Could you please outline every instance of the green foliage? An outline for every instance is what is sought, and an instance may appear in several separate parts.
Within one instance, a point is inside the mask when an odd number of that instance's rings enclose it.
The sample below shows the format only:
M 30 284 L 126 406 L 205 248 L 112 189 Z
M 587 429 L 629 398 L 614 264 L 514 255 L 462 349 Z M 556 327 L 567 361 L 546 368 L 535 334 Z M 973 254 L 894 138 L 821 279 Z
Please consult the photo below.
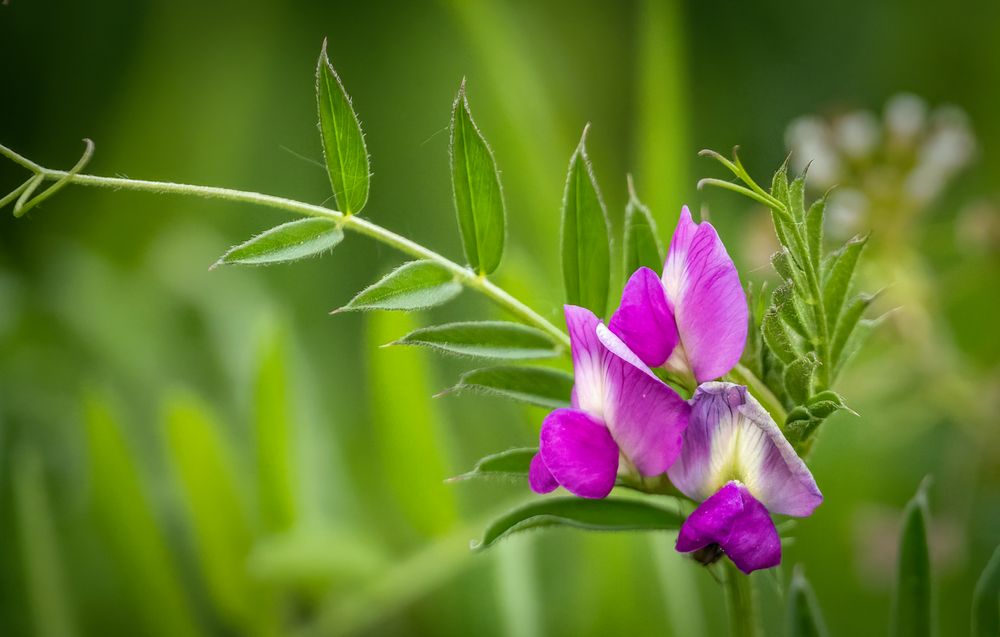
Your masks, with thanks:
M 12 489 L 16 516 L 19 528 L 20 554 L 27 587 L 27 593 L 35 633 L 41 637 L 71 637 L 77 634 L 72 610 L 67 592 L 58 542 L 42 464 L 37 454 L 32 449 L 22 449 L 14 456 L 11 469 Z
M 584 130 L 577 148 L 570 160 L 562 208 L 561 248 L 563 277 L 567 303 L 588 308 L 600 317 L 606 314 L 610 280 L 610 230 L 607 214 L 585 146 L 589 125 Z
M 904 510 L 897 565 L 897 575 L 892 604 L 890 631 L 891 637 L 928 637 L 932 634 L 933 608 L 930 558 L 927 541 L 928 507 L 926 492 L 930 481 L 925 480 Z
M 438 395 L 468 391 L 494 395 L 525 403 L 553 409 L 569 406 L 570 396 L 573 384 L 573 376 L 560 370 L 538 367 L 514 366 L 496 366 L 469 371 L 462 375 L 457 384 Z
M 486 549 L 501 539 L 512 534 L 534 529 L 560 526 L 599 531 L 634 531 L 677 530 L 683 522 L 683 518 L 675 508 L 661 506 L 645 500 L 610 498 L 591 500 L 574 497 L 550 497 L 530 501 L 506 513 L 488 525 L 481 539 L 473 544 L 473 549 Z
M 340 211 L 346 214 L 359 213 L 367 202 L 370 178 L 369 159 L 361 126 L 350 99 L 339 77 L 327 57 L 327 44 L 325 39 L 317 66 L 317 99 L 323 152 L 335 200 Z
M 526 479 L 530 468 L 531 461 L 538 451 L 537 447 L 529 448 L 515 448 L 487 456 L 479 460 L 473 468 L 469 471 L 449 479 L 449 481 L 461 481 L 471 479 L 493 479 L 509 481 Z
M 656 224 L 650 211 L 637 197 L 631 176 L 628 180 L 629 200 L 626 207 L 624 233 L 624 277 L 628 277 L 641 267 L 647 267 L 657 272 L 662 271 L 665 261 L 664 249 L 657 230 Z
M 506 214 L 499 173 L 492 151 L 472 118 L 463 80 L 454 104 L 452 113 L 450 146 L 452 187 L 466 257 L 473 270 L 483 275 L 491 274 L 500 264 L 504 248 Z
M 1000 633 L 1000 546 L 994 552 L 983 571 L 976 585 L 973 597 L 972 610 L 972 637 L 997 637 Z
M 783 282 L 772 292 L 770 301 L 763 304 L 759 294 L 757 310 L 751 313 L 750 332 L 761 331 L 762 342 L 749 339 L 751 345 L 741 362 L 759 375 L 773 395 L 780 399 L 788 415 L 784 424 L 785 433 L 799 452 L 808 450 L 816 430 L 829 415 L 846 407 L 838 395 L 835 400 L 821 400 L 815 396 L 830 390 L 845 362 L 856 350 L 875 324 L 861 318 L 874 297 L 860 294 L 847 301 L 857 264 L 867 238 L 855 237 L 830 255 L 823 255 L 823 231 L 825 196 L 806 207 L 804 173 L 789 182 L 786 161 L 773 176 L 770 192 L 766 191 L 750 177 L 735 151 L 732 161 L 712 151 L 702 151 L 720 162 L 740 180 L 741 184 L 712 179 L 702 180 L 702 184 L 714 185 L 741 193 L 769 207 L 781 249 L 771 257 L 772 266 Z
M 214 264 L 212 268 L 225 264 L 238 264 L 261 265 L 294 261 L 318 255 L 336 246 L 343 238 L 343 232 L 334 221 L 320 218 L 306 218 L 279 225 L 253 237 L 247 241 L 230 249 Z
M 389 273 L 379 281 L 358 293 L 349 303 L 333 312 L 383 310 L 401 310 L 408 311 L 424 309 L 443 304 L 457 296 L 462 290 L 461 284 L 456 281 L 453 274 L 436 262 L 424 260 L 408 262 Z
M 389 345 L 417 345 L 430 347 L 447 353 L 478 358 L 508 360 L 549 358 L 558 355 L 561 350 L 544 332 L 532 327 L 505 321 L 474 321 L 453 323 L 417 329 Z
M 795 568 L 790 586 L 787 595 L 787 608 L 786 621 L 788 637 L 825 637 L 829 634 L 814 593 L 804 574 L 803 570 L 800 565 Z

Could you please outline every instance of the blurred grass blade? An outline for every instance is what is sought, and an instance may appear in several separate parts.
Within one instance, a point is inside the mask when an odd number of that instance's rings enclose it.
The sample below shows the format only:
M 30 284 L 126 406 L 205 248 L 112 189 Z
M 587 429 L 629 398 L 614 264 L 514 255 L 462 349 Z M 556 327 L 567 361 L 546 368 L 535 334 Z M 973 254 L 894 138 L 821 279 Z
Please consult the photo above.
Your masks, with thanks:
M 425 536 L 441 534 L 452 526 L 457 518 L 454 492 L 442 482 L 449 474 L 445 460 L 445 450 L 449 448 L 448 431 L 437 404 L 431 400 L 433 372 L 428 364 L 426 352 L 413 348 L 376 349 L 369 360 L 372 422 L 383 478 L 390 490 L 391 501 L 397 503 L 411 526 Z M 390 336 L 413 328 L 415 319 L 409 315 L 379 313 L 370 316 L 368 341 L 372 347 L 385 342 Z
M 1000 547 L 998 547 L 987 564 L 975 587 L 972 605 L 972 637 L 995 637 L 1000 636 Z
M 508 512 L 489 524 L 480 540 L 472 544 L 473 550 L 481 550 L 489 547 L 508 535 L 528 530 L 557 526 L 563 526 L 596 531 L 675 530 L 679 528 L 684 519 L 675 510 L 640 500 L 608 498 L 601 500 L 590 500 L 573 497 L 549 497 L 531 501 Z
M 832 333 L 835 329 L 846 297 L 848 293 L 855 269 L 860 255 L 867 241 L 867 237 L 856 236 L 829 257 L 830 260 L 824 272 L 823 295 L 824 309 L 826 316 L 828 330 Z
M 20 531 L 20 555 L 23 561 L 24 575 L 34 631 L 40 637 L 70 637 L 77 634 L 65 580 L 51 507 L 46 487 L 41 460 L 33 450 L 25 448 L 14 455 L 11 469 L 12 489 L 15 517 Z
M 925 479 L 905 509 L 899 547 L 896 584 L 893 597 L 890 633 L 891 637 L 929 637 L 932 633 L 933 603 L 931 585 L 930 561 L 927 540 L 928 505 L 926 492 L 929 486 L 929 479 Z
M 261 340 L 257 356 L 253 400 L 254 412 L 257 497 L 265 530 L 271 533 L 288 530 L 296 522 L 297 504 L 293 465 L 293 427 L 289 394 L 291 387 L 288 369 L 287 337 L 280 329 L 274 329 Z
M 534 446 L 530 448 L 515 448 L 487 456 L 479 460 L 470 471 L 450 478 L 449 482 L 461 481 L 475 478 L 480 479 L 489 479 L 510 481 L 525 480 L 529 471 L 531 460 L 538 451 Z
M 116 562 L 128 583 L 142 583 L 125 587 L 130 597 L 120 602 L 136 612 L 142 624 L 131 629 L 134 634 L 157 635 L 166 637 L 202 635 L 184 587 L 175 568 L 176 561 L 166 545 L 164 536 L 153 514 L 130 449 L 108 406 L 97 396 L 89 396 L 84 405 L 90 469 L 90 482 L 95 513 L 102 525 L 108 547 L 114 551 Z
M 463 80 L 453 107 L 450 146 L 453 194 L 465 251 L 470 267 L 478 273 L 485 275 L 492 273 L 498 266 L 502 258 L 505 239 L 505 209 L 499 174 L 492 151 L 472 118 Z
M 439 395 L 469 391 L 499 396 L 528 404 L 551 408 L 568 407 L 573 384 L 573 377 L 568 373 L 554 369 L 537 367 L 499 366 L 473 370 L 462 375 L 457 384 Z
M 350 99 L 339 77 L 328 59 L 326 39 L 324 41 L 317 68 L 317 96 L 320 128 L 326 165 L 338 209 L 346 214 L 353 214 L 362 211 L 368 197 L 370 176 L 369 159 L 361 126 Z
M 545 333 L 535 328 L 505 321 L 479 321 L 454 323 L 417 329 L 392 343 L 392 345 L 418 345 L 430 347 L 447 353 L 489 359 L 538 359 L 556 356 L 560 350 Z
M 605 315 L 610 282 L 610 230 L 607 215 L 585 147 L 589 124 L 584 130 L 577 148 L 570 160 L 563 201 L 561 241 L 562 267 L 567 303 L 588 308 L 601 318 Z
M 447 269 L 431 261 L 413 261 L 404 264 L 384 277 L 379 281 L 358 293 L 348 304 L 333 313 L 345 311 L 395 310 L 418 310 L 440 305 L 452 299 L 461 292 L 461 285 Z
M 252 536 L 238 485 L 238 479 L 230 451 L 205 407 L 191 396 L 180 394 L 169 398 L 165 404 L 165 420 L 168 457 L 178 480 L 193 534 L 201 571 L 214 606 L 231 628 L 247 630 L 256 625 L 255 616 L 261 607 L 259 598 L 246 576 L 246 563 L 252 544 Z
M 814 593 L 805 576 L 801 565 L 797 565 L 794 571 L 790 587 L 787 594 L 788 599 L 787 622 L 787 633 L 789 637 L 827 637 L 829 633 L 827 629 Z
M 318 255 L 340 243 L 344 235 L 336 223 L 330 220 L 318 218 L 308 218 L 282 224 L 265 231 L 230 249 L 211 268 L 225 264 L 264 265 L 294 261 Z
M 629 200 L 626 209 L 624 232 L 624 270 L 623 274 L 625 279 L 641 267 L 647 267 L 656 272 L 661 272 L 665 262 L 664 248 L 658 234 L 656 224 L 649 210 L 637 197 L 631 175 L 628 179 Z
M 256 581 L 269 586 L 294 591 L 325 591 L 334 586 L 341 586 L 355 582 L 362 578 L 373 576 L 386 566 L 384 557 L 372 538 L 324 529 L 299 529 L 262 538 L 255 543 L 247 564 L 247 573 Z

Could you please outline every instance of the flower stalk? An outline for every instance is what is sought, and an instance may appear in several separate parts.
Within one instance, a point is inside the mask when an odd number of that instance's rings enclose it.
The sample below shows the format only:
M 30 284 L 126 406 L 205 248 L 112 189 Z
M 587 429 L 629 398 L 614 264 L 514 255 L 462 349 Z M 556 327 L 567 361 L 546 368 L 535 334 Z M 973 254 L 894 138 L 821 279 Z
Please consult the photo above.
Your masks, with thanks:
M 756 637 L 760 634 L 759 623 L 750 576 L 743 574 L 730 560 L 723 560 L 722 564 L 725 572 L 723 584 L 725 592 L 726 607 L 730 625 L 730 633 L 732 637 Z

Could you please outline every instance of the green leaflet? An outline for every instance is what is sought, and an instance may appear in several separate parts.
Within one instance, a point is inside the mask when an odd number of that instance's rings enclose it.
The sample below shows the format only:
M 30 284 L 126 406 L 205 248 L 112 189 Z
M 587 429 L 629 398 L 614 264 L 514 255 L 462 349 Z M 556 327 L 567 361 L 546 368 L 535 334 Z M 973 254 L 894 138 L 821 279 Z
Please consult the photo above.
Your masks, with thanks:
M 806 215 L 805 225 L 806 239 L 807 244 L 813 264 L 817 267 L 817 271 L 822 258 L 823 240 L 823 225 L 825 210 L 826 200 L 825 196 L 815 201 L 810 207 Z
M 466 480 L 475 478 L 513 481 L 526 479 L 530 468 L 530 464 L 532 459 L 539 450 L 534 447 L 529 448 L 515 448 L 487 456 L 479 460 L 470 471 L 450 478 L 449 482 Z
M 624 231 L 624 276 L 627 278 L 641 267 L 647 267 L 658 273 L 662 271 L 665 261 L 664 249 L 659 237 L 655 222 L 650 211 L 637 197 L 631 177 L 628 180 L 629 199 L 626 209 Z
M 179 483 L 206 587 L 215 606 L 230 625 L 246 629 L 255 625 L 262 600 L 245 575 L 246 563 L 253 541 L 231 451 L 204 405 L 188 394 L 174 395 L 165 404 L 166 434 L 168 456 Z
M 568 407 L 573 384 L 573 375 L 555 369 L 538 367 L 498 366 L 470 371 L 462 375 L 456 385 L 438 395 L 469 390 L 508 398 L 516 401 L 548 408 Z
M 327 57 L 327 43 L 325 39 L 317 67 L 317 97 L 320 129 L 324 156 L 335 200 L 340 211 L 346 214 L 353 214 L 362 211 L 368 197 L 370 177 L 369 159 L 360 123 L 342 83 Z
M 761 331 L 765 342 L 773 353 L 785 364 L 789 364 L 798 357 L 776 307 L 772 306 L 764 314 L 761 325 Z
M 797 565 L 794 571 L 787 595 L 788 605 L 786 618 L 787 632 L 788 637 L 825 637 L 829 634 L 813 591 L 806 578 L 800 565 Z
M 334 221 L 320 218 L 307 218 L 279 225 L 253 237 L 247 241 L 228 250 L 211 268 L 226 264 L 238 264 L 261 265 L 294 261 L 317 255 L 336 246 L 343 238 L 343 232 Z
M 971 634 L 975 637 L 995 637 L 1000 634 L 1000 547 L 998 547 L 987 564 L 975 587 L 972 605 L 972 629 Z
M 784 385 L 788 396 L 796 405 L 805 403 L 812 393 L 813 387 L 813 375 L 819 363 L 814 353 L 810 352 L 805 355 L 796 359 L 786 367 L 784 375 Z
M 842 314 L 836 324 L 836 328 L 833 333 L 831 347 L 831 363 L 839 366 L 849 340 L 865 311 L 878 295 L 860 294 L 854 297 L 844 306 Z
M 546 358 L 556 356 L 561 349 L 545 333 L 535 328 L 507 321 L 476 321 L 454 323 L 417 329 L 396 341 L 390 345 L 418 345 L 430 347 L 447 353 L 482 358 L 508 360 Z
M 562 208 L 561 254 L 564 283 L 567 303 L 588 308 L 601 318 L 605 315 L 610 282 L 610 231 L 607 215 L 585 147 L 589 124 L 584 130 L 579 144 L 570 161 Z
M 453 274 L 442 266 L 432 261 L 423 260 L 408 262 L 388 274 L 379 281 L 358 293 L 348 304 L 334 311 L 334 313 L 345 311 L 395 310 L 418 310 L 440 305 L 452 299 L 461 292 L 461 284 L 456 281 Z
M 833 332 L 837 324 L 845 298 L 848 293 L 858 259 L 868 238 L 857 236 L 848 241 L 844 246 L 830 256 L 830 261 L 824 273 L 823 292 L 823 298 L 828 330 Z
M 790 206 L 789 212 L 796 223 L 802 223 L 805 219 L 805 206 L 804 202 L 805 188 L 805 175 L 801 175 L 793 180 L 788 188 L 787 200 Z
M 674 530 L 679 528 L 684 519 L 676 509 L 655 505 L 646 501 L 616 498 L 607 498 L 599 500 L 590 500 L 573 497 L 550 497 L 531 501 L 508 512 L 489 524 L 479 541 L 472 544 L 473 550 L 481 550 L 491 546 L 501 539 L 514 533 L 535 529 L 558 526 L 600 531 L 629 531 Z
M 465 253 L 471 268 L 482 275 L 491 274 L 498 266 L 502 257 L 505 239 L 505 208 L 499 173 L 492 151 L 472 118 L 463 80 L 452 109 L 450 149 L 451 153 L 451 172 L 453 192 Z
M 803 316 L 799 306 L 800 302 L 795 294 L 794 283 L 786 283 L 776 288 L 773 294 L 773 303 L 777 309 L 782 320 L 797 333 L 804 338 L 809 339 L 809 334 Z
M 891 637 L 929 637 L 932 633 L 933 602 L 932 597 L 930 563 L 927 541 L 927 528 L 928 508 L 926 492 L 929 483 L 926 478 L 905 508 L 900 541 L 896 584 L 893 597 L 890 633 Z

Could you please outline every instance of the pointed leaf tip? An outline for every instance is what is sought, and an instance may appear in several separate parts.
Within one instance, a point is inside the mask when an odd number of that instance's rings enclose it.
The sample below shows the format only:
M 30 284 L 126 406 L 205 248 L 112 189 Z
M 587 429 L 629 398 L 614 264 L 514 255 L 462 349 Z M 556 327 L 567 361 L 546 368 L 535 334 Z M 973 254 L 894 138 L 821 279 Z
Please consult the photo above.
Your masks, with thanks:
M 325 38 L 317 66 L 317 99 L 321 137 L 325 161 L 335 200 L 339 209 L 346 214 L 353 214 L 361 211 L 367 201 L 370 181 L 370 170 L 368 153 L 359 120 L 341 80 L 329 60 Z

